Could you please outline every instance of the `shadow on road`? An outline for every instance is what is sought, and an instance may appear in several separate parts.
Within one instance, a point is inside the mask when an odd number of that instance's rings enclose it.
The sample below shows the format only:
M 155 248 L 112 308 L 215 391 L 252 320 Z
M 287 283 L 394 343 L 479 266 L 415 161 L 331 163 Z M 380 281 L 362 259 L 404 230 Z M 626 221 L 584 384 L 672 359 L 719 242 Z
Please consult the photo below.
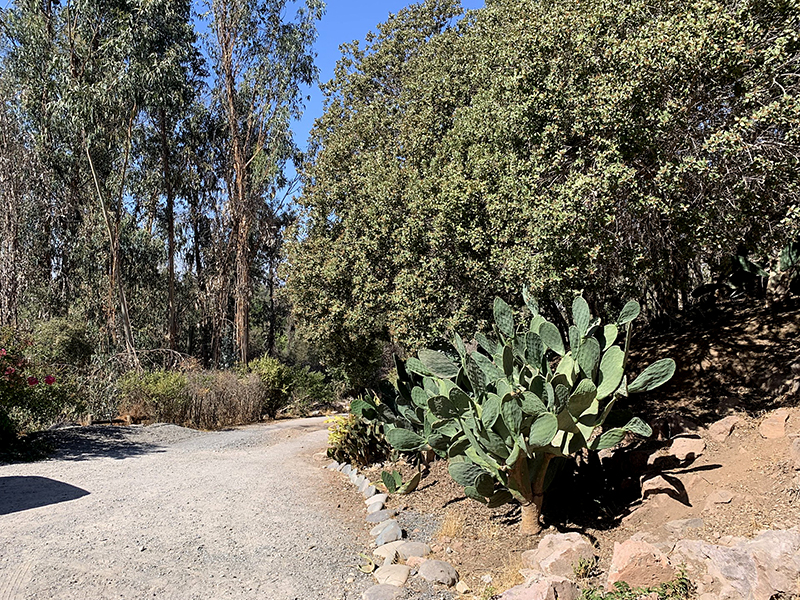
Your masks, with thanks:
M 102 426 L 100 427 L 84 427 L 43 432 L 43 436 L 47 438 L 47 442 L 54 450 L 52 457 L 59 460 L 69 460 L 76 461 L 103 458 L 122 459 L 157 452 L 164 452 L 163 448 L 156 445 L 133 440 L 123 427 Z
M 66 483 L 39 476 L 9 476 L 0 478 L 0 515 L 4 515 L 76 499 L 88 495 L 90 492 Z

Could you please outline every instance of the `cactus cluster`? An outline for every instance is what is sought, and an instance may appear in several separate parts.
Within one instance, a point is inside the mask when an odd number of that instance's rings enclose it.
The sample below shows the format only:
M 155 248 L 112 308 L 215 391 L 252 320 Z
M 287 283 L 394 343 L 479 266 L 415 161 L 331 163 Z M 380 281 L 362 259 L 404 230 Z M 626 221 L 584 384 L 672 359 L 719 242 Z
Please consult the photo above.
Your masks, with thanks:
M 448 458 L 450 475 L 462 486 L 469 497 L 494 507 L 515 499 L 523 505 L 522 532 L 537 533 L 544 491 L 555 470 L 547 468 L 554 457 L 564 457 L 585 449 L 598 450 L 617 445 L 628 433 L 651 436 L 651 427 L 636 417 L 620 428 L 602 428 L 616 401 L 627 394 L 652 390 L 670 379 L 676 369 L 673 359 L 657 360 L 629 384 L 625 374 L 631 323 L 641 312 L 637 302 L 628 302 L 615 323 L 603 326 L 591 313 L 586 300 L 577 296 L 572 307 L 572 321 L 566 341 L 557 327 L 541 315 L 535 302 L 525 291 L 524 298 L 531 315 L 529 324 L 516 323 L 512 308 L 500 298 L 494 299 L 494 336 L 477 334 L 471 351 L 457 333 L 452 339 L 452 351 L 423 349 L 404 363 L 398 360 L 398 384 L 395 405 L 371 401 L 369 408 L 395 417 L 386 420 L 385 435 L 391 445 L 401 451 L 417 451 L 429 448 Z M 623 329 L 625 334 L 624 348 L 617 343 Z

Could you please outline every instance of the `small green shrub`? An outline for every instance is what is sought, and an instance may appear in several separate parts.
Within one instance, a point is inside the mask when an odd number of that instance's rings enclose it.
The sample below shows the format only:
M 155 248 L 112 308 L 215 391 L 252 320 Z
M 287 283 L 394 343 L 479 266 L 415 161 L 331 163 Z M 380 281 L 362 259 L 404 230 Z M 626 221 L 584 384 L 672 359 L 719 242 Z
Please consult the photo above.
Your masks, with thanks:
M 647 597 L 654 593 L 657 595 L 658 600 L 687 600 L 693 596 L 695 588 L 691 581 L 686 577 L 685 573 L 681 573 L 674 580 L 657 586 L 646 588 L 632 588 L 624 582 L 618 582 L 614 584 L 615 589 L 608 592 L 601 588 L 587 588 L 582 591 L 582 600 L 636 600 Z
M 292 369 L 277 359 L 268 356 L 264 356 L 250 362 L 247 369 L 259 378 L 264 387 L 264 399 L 262 410 L 264 414 L 274 419 L 279 411 L 291 402 L 291 393 L 293 385 L 293 376 Z
M 332 459 L 361 466 L 365 466 L 386 460 L 391 452 L 391 448 L 384 438 L 380 424 L 370 422 L 354 414 L 349 414 L 330 418 L 325 422 L 330 423 L 328 437 L 328 446 L 327 454 Z
M 120 411 L 141 418 L 149 416 L 155 420 L 167 422 L 177 422 L 183 420 L 175 416 L 183 414 L 189 399 L 187 392 L 188 382 L 186 376 L 180 372 L 162 371 L 142 374 L 132 371 L 125 374 L 118 382 L 121 399 Z

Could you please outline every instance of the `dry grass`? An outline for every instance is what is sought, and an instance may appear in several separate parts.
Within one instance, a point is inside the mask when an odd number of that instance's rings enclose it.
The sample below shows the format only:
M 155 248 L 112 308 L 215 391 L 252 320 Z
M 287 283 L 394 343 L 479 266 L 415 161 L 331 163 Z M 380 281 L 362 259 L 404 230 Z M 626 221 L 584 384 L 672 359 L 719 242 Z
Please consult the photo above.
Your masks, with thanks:
M 443 519 L 438 537 L 444 537 L 453 539 L 463 537 L 465 531 L 466 521 L 464 515 L 452 510 L 448 510 L 445 514 Z

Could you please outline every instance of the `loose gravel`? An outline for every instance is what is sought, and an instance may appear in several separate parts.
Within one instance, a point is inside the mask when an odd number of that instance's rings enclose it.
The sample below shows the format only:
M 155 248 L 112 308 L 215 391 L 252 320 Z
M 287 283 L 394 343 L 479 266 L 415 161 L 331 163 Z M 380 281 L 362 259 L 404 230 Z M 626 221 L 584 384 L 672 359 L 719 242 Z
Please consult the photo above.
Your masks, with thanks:
M 143 427 L 94 427 L 59 430 L 48 434 L 59 449 L 49 461 L 0 466 L 0 597 L 4 600 L 41 599 L 188 599 L 355 600 L 373 583 L 358 575 L 354 561 L 369 539 L 362 526 L 339 515 L 324 492 L 326 474 L 312 458 L 325 447 L 326 433 L 322 417 L 208 433 L 167 425 Z

